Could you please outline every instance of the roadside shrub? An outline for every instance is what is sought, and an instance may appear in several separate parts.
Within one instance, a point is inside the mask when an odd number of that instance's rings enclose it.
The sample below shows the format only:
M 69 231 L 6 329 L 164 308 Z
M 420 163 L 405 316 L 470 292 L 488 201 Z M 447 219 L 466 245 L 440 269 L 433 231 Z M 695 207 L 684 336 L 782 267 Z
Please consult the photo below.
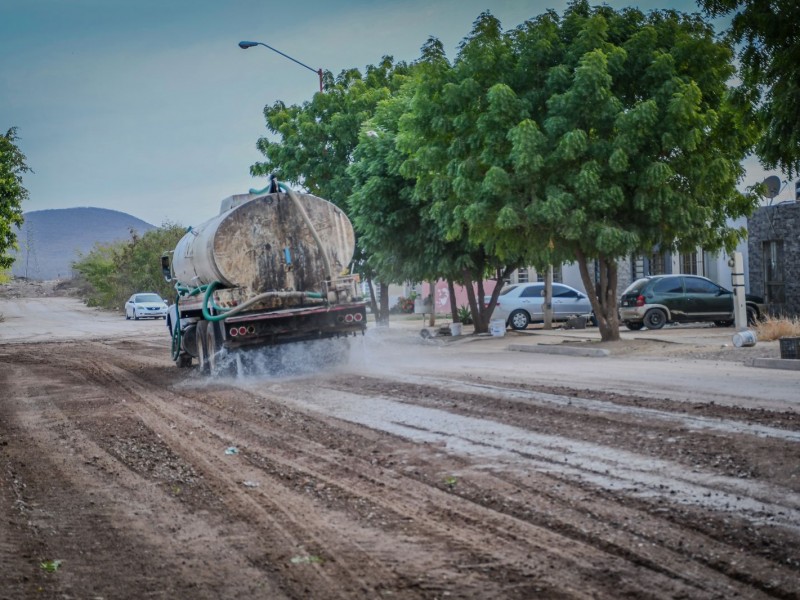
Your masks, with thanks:
M 78 260 L 73 263 L 73 270 L 78 274 L 76 278 L 81 295 L 88 305 L 112 309 L 121 309 L 128 297 L 135 292 L 154 292 L 165 298 L 174 296 L 174 285 L 165 281 L 161 272 L 160 258 L 163 252 L 172 250 L 186 231 L 183 226 L 166 222 L 161 228 L 150 231 L 141 236 L 132 231 L 130 240 L 97 245 L 87 254 L 81 254 Z
M 394 307 L 392 307 L 391 312 L 403 314 L 410 314 L 414 312 L 414 303 L 418 295 L 416 292 L 412 291 L 408 297 L 404 297 L 400 296 L 397 301 Z
M 396 312 L 403 314 L 413 313 L 414 309 L 414 299 L 409 297 L 410 298 L 403 297 L 399 297 L 395 306 Z
M 763 320 L 759 321 L 755 327 L 756 333 L 759 340 L 764 341 L 773 341 L 785 337 L 800 337 L 800 318 L 796 317 L 778 317 L 766 316 Z
M 466 325 L 473 324 L 473 320 L 470 308 L 463 305 L 457 308 L 457 314 L 459 322 Z

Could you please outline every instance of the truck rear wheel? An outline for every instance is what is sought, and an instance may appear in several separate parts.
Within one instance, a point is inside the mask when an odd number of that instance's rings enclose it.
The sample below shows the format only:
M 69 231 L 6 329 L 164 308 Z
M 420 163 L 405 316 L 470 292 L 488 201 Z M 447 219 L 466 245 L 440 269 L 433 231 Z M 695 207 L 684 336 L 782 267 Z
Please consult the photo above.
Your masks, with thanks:
M 196 328 L 196 339 L 198 362 L 198 366 L 201 373 L 206 374 L 210 371 L 207 340 L 208 322 L 203 320 L 198 322 Z
M 215 322 L 207 322 L 206 349 L 208 357 L 209 371 L 213 376 L 229 376 L 233 374 L 233 363 L 225 357 L 223 351 L 221 326 Z

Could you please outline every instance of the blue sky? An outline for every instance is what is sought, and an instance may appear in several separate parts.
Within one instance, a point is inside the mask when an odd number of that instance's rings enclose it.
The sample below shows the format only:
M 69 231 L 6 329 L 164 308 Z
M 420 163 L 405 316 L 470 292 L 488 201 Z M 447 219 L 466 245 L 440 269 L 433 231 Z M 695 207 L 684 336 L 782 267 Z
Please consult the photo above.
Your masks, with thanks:
M 262 107 L 280 100 L 290 104 L 308 100 L 318 88 L 317 75 L 262 47 L 240 50 L 239 40 L 260 40 L 310 65 L 334 72 L 374 63 L 386 54 L 412 62 L 430 34 L 442 40 L 450 58 L 478 15 L 487 8 L 509 29 L 551 7 L 561 11 L 567 2 L 543 3 L 506 0 L 351 0 L 347 1 L 199 0 L 2 0 L 0 7 L 0 129 L 18 126 L 19 144 L 34 172 L 23 180 L 31 195 L 23 210 L 91 206 L 121 210 L 157 225 L 169 220 L 190 226 L 216 215 L 221 198 L 264 183 L 249 176 L 249 166 L 262 158 L 254 144 L 265 131 Z M 606 2 L 612 6 L 669 7 L 696 12 L 694 2 Z M 755 167 L 750 174 L 754 182 L 764 174 Z

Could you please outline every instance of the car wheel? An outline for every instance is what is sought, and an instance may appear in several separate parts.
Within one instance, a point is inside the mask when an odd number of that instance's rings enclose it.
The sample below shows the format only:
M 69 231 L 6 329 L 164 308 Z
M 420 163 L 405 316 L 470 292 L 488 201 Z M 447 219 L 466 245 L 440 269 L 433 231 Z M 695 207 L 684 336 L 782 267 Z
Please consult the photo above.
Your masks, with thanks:
M 633 331 L 637 331 L 641 330 L 644 326 L 644 322 L 637 322 L 628 321 L 624 322 L 624 324 L 628 329 Z
M 747 306 L 746 310 L 747 318 L 747 325 L 752 326 L 756 325 L 759 320 L 759 316 L 758 312 L 755 308 Z
M 126 320 L 130 320 L 130 316 L 126 307 L 125 312 L 125 318 Z
M 519 309 L 512 312 L 509 317 L 508 322 L 512 329 L 517 330 L 522 330 L 526 329 L 530 322 L 530 317 L 526 311 Z
M 135 320 L 139 320 L 140 318 L 136 311 L 135 307 L 132 312 L 134 321 Z
M 729 320 L 717 320 L 719 321 L 714 321 L 714 324 L 718 327 L 729 327 L 733 325 L 735 321 Z
M 651 309 L 645 314 L 644 321 L 644 325 L 649 329 L 654 330 L 663 328 L 666 323 L 666 315 L 662 309 Z

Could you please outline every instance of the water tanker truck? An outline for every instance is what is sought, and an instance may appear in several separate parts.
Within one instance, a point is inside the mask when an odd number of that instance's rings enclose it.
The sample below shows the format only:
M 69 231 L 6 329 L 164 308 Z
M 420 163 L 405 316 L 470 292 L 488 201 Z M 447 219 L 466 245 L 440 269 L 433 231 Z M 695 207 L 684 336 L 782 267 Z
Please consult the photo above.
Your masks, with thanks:
M 195 360 L 202 372 L 220 373 L 231 369 L 231 357 L 246 356 L 249 351 L 296 342 L 353 336 L 364 332 L 366 327 L 366 306 L 361 296 L 357 276 L 347 274 L 355 249 L 354 230 L 346 215 L 332 203 L 312 195 L 293 191 L 272 178 L 269 188 L 223 199 L 219 215 L 189 229 L 172 252 L 163 255 L 161 265 L 165 278 L 175 283 L 176 298 L 168 313 L 167 324 L 172 337 L 172 357 L 178 367 L 190 367 Z

